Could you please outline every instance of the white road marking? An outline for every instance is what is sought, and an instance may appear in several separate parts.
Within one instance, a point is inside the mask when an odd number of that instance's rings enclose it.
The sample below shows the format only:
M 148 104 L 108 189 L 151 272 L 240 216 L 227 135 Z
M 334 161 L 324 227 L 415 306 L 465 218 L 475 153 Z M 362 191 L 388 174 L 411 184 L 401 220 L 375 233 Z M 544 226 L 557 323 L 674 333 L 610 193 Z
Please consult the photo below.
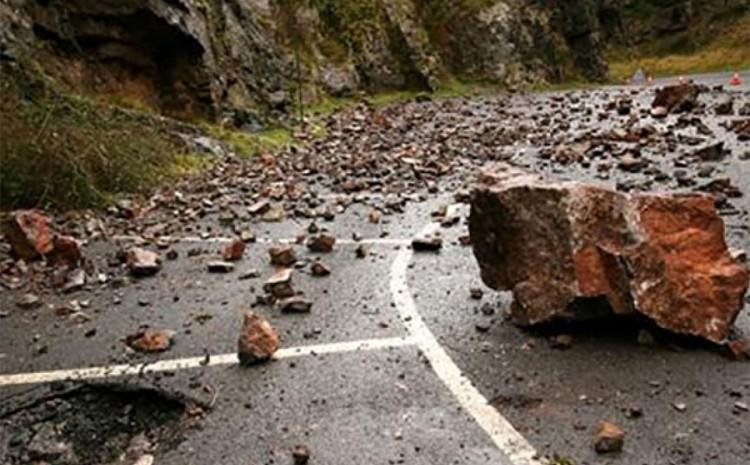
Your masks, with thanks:
M 205 356 L 166 360 L 134 365 L 129 364 L 73 369 L 69 369 L 41 372 L 0 375 L 0 387 L 5 386 L 48 383 L 58 381 L 78 381 L 139 375 L 143 374 L 196 368 L 210 366 L 216 366 L 238 364 L 236 352 L 217 355 L 210 355 L 207 364 Z M 412 338 L 382 338 L 284 348 L 277 351 L 273 358 L 277 360 L 314 355 L 322 355 L 362 351 L 372 351 L 407 346 L 416 344 Z
M 405 245 L 409 244 L 410 240 L 406 239 L 388 238 L 364 238 L 360 240 L 340 238 L 337 238 L 336 244 L 343 245 Z M 209 244 L 216 243 L 228 243 L 235 239 L 231 237 L 214 237 L 204 238 L 196 236 L 187 236 L 185 237 L 173 237 L 172 240 L 177 243 L 205 243 Z M 291 238 L 274 239 L 270 238 L 258 238 L 256 243 L 269 244 L 279 243 L 284 244 L 293 244 L 297 242 L 297 239 Z M 138 236 L 119 235 L 112 238 L 115 242 L 134 242 L 144 239 Z
M 437 339 L 427 326 L 418 311 L 407 282 L 407 270 L 413 255 L 412 248 L 404 248 L 398 254 L 391 267 L 390 288 L 395 304 L 410 335 L 415 339 L 417 346 L 423 353 L 438 376 L 449 389 L 464 409 L 468 412 L 490 437 L 494 443 L 508 458 L 514 465 L 536 465 L 545 464 L 531 444 L 495 409 L 462 372 L 439 343 Z M 423 230 L 421 234 L 431 234 L 437 225 L 432 224 Z

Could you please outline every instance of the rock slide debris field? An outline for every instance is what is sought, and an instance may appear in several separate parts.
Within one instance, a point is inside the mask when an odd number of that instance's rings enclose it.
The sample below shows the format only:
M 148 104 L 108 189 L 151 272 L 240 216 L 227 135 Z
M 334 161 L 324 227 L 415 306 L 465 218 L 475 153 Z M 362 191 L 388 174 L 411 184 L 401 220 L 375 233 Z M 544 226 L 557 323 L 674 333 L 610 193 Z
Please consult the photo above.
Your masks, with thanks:
M 381 108 L 362 104 L 328 117 L 322 138 L 300 133 L 301 144 L 245 162 L 228 155 L 206 173 L 163 189 L 147 200 L 122 200 L 105 212 L 44 213 L 20 211 L 4 220 L 0 302 L 0 457 L 8 464 L 337 463 L 482 464 L 591 463 L 744 465 L 750 455 L 750 381 L 746 251 L 750 249 L 750 88 L 725 86 L 727 75 L 696 76 L 697 87 L 623 87 L 433 100 L 426 97 Z M 527 177 L 528 183 L 483 185 L 480 172 L 492 166 Z

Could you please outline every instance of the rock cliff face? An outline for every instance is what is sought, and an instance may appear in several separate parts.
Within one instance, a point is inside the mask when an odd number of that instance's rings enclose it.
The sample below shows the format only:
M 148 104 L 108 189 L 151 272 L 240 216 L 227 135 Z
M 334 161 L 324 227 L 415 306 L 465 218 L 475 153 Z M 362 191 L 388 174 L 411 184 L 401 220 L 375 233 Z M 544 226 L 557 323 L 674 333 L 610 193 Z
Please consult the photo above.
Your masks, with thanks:
M 577 1 L 485 0 L 7 0 L 0 4 L 0 58 L 5 66 L 18 61 L 38 63 L 52 77 L 81 93 L 106 95 L 116 101 L 142 104 L 172 116 L 230 121 L 238 126 L 251 125 L 262 115 L 286 112 L 299 85 L 308 100 L 324 95 L 342 96 L 360 90 L 429 89 L 445 78 L 475 79 L 507 84 L 553 81 L 581 77 L 595 80 L 605 78 L 608 70 L 602 54 L 604 40 L 645 40 L 649 34 L 679 26 L 711 5 L 725 2 L 594 0 Z M 635 19 L 645 3 L 654 19 L 640 30 Z

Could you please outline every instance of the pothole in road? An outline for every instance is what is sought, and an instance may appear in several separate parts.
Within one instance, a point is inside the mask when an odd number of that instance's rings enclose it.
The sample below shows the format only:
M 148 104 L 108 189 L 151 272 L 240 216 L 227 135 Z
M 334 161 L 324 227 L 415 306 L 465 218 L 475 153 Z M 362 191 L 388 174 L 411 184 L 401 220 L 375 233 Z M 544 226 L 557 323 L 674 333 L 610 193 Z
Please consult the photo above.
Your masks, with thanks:
M 184 433 L 201 409 L 191 402 L 156 390 L 125 387 L 114 385 L 85 385 L 31 401 L 10 411 L 5 411 L 0 418 L 0 463 L 12 465 L 43 463 L 51 465 L 123 465 L 132 463 L 144 454 L 159 454 L 174 448 L 184 440 Z

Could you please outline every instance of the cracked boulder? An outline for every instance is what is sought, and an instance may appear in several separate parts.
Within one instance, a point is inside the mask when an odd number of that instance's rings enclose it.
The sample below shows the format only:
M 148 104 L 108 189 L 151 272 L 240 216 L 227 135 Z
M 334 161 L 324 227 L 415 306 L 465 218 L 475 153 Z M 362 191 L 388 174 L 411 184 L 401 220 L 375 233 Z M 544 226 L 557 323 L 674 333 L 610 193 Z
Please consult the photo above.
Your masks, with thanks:
M 713 197 L 697 194 L 621 193 L 604 186 L 572 182 L 550 182 L 500 163 L 484 170 L 479 187 L 473 193 L 470 223 L 471 239 L 484 282 L 494 289 L 512 291 L 514 296 L 513 317 L 519 324 L 530 325 L 561 319 L 588 319 L 613 314 L 643 314 L 665 329 L 718 342 L 725 341 L 742 306 L 748 286 L 748 269 L 732 257 L 724 239 L 724 224 L 716 212 Z

